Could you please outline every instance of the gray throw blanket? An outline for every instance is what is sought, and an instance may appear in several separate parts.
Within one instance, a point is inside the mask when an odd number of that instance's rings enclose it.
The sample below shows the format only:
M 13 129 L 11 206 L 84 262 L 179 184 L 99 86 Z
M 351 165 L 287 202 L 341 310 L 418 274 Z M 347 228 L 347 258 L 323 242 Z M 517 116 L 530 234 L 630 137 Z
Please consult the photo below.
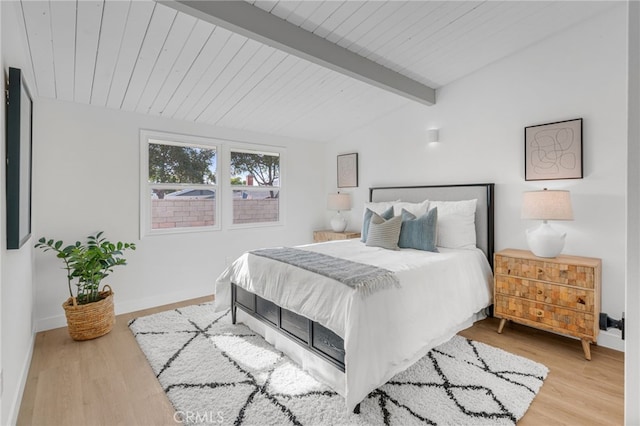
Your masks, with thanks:
M 399 286 L 399 280 L 393 272 L 385 269 L 323 254 L 295 248 L 284 247 L 255 250 L 249 253 L 259 256 L 264 257 L 285 263 L 322 275 L 340 282 L 365 295 L 369 295 L 377 291 L 394 286 Z

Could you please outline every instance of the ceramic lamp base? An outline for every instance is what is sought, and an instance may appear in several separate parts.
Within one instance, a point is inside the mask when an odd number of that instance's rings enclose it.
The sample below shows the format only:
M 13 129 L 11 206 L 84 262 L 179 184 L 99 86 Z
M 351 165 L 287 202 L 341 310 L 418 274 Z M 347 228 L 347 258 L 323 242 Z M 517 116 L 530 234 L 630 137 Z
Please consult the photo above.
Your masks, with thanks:
M 526 237 L 528 245 L 532 253 L 539 257 L 549 258 L 553 258 L 557 256 L 562 252 L 565 243 L 566 233 L 562 233 L 554 229 L 546 221 L 538 227 L 526 231 Z
M 347 221 L 339 212 L 332 218 L 331 223 L 332 230 L 335 232 L 344 232 L 347 226 Z

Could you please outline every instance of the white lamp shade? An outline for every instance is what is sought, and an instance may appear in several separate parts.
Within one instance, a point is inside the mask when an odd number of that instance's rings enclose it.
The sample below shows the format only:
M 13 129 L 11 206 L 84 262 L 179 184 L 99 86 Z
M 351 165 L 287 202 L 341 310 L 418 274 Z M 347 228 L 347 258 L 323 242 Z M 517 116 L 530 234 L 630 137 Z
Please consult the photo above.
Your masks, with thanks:
M 521 215 L 522 219 L 545 220 L 573 220 L 573 213 L 569 191 L 559 190 L 545 190 L 539 191 L 528 191 L 523 194 L 523 201 Z
M 565 245 L 566 233 L 562 233 L 556 230 L 547 223 L 548 220 L 573 220 L 573 213 L 569 191 L 545 189 L 541 191 L 528 191 L 523 194 L 523 200 L 521 216 L 524 219 L 543 220 L 543 223 L 535 229 L 527 230 L 526 237 L 529 248 L 537 257 L 552 258 L 558 256 L 562 251 Z
M 327 209 L 332 210 L 340 211 L 351 210 L 351 198 L 349 194 L 343 193 L 336 193 L 334 194 L 329 194 L 327 201 Z

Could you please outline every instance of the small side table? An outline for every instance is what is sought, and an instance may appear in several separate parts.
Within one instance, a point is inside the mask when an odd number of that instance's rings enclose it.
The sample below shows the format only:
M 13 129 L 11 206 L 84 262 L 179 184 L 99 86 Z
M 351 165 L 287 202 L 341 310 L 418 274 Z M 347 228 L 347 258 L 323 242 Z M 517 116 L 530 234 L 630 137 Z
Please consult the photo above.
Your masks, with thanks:
M 348 231 L 342 232 L 337 232 L 330 230 L 319 230 L 313 232 L 313 239 L 315 243 L 337 240 L 343 240 L 357 238 L 361 237 L 361 232 L 352 232 Z
M 494 316 L 502 319 L 497 332 L 501 334 L 507 320 L 544 330 L 575 337 L 581 339 L 585 358 L 591 360 L 590 344 L 597 342 L 599 328 L 598 317 L 600 311 L 601 259 L 566 255 L 560 255 L 555 258 L 538 258 L 529 251 L 510 249 L 506 249 L 494 254 Z

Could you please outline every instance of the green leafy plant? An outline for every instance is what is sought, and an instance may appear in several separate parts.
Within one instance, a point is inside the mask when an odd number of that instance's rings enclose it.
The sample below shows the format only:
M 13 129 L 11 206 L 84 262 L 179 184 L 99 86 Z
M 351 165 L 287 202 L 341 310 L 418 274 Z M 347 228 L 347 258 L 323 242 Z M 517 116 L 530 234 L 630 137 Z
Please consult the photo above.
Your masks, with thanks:
M 104 232 L 100 231 L 94 235 L 88 236 L 85 244 L 78 241 L 74 244 L 63 247 L 64 242 L 51 239 L 42 238 L 35 244 L 35 248 L 41 248 L 45 251 L 55 251 L 56 257 L 64 261 L 64 268 L 67 272 L 68 285 L 70 296 L 76 298 L 77 304 L 85 304 L 95 302 L 100 300 L 99 286 L 101 281 L 110 274 L 115 266 L 126 265 L 126 260 L 123 256 L 123 252 L 128 249 L 136 250 L 135 244 L 122 242 L 112 243 L 102 236 Z M 77 288 L 75 297 L 72 291 L 72 284 L 75 279 Z

